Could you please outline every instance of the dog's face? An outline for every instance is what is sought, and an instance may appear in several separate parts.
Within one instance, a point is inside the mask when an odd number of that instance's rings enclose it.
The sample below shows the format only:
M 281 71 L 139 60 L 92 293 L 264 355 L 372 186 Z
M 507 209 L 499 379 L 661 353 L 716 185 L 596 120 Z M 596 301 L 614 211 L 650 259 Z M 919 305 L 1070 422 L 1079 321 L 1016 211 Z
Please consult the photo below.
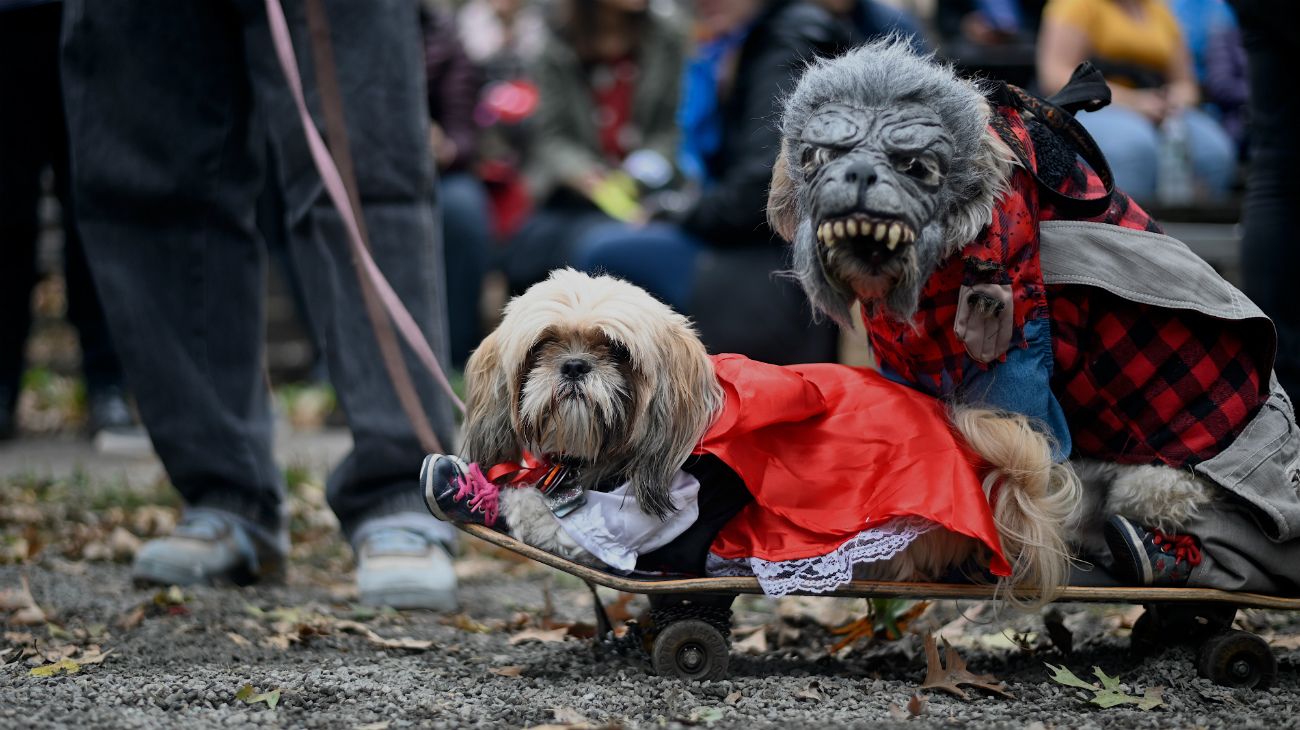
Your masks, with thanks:
M 530 351 L 527 359 L 519 408 L 522 440 L 529 451 L 554 457 L 566 457 L 590 463 L 628 443 L 630 417 L 634 414 L 636 397 L 645 395 L 645 376 L 633 366 L 628 348 L 599 329 L 561 331 L 557 329 L 545 334 Z
M 988 126 L 989 108 L 978 88 L 955 77 L 950 70 L 915 55 L 903 42 L 881 41 L 811 66 L 784 105 L 782 124 L 782 150 L 774 169 L 767 214 L 774 229 L 794 245 L 795 271 L 814 305 L 846 325 L 850 304 L 856 299 L 906 320 L 914 315 L 922 286 L 940 262 L 974 238 L 989 221 L 994 200 L 1006 184 L 1011 153 Z
M 573 463 L 587 485 L 621 474 L 632 483 L 641 508 L 660 517 L 674 508 L 666 495 L 671 478 L 700 440 L 721 403 L 721 392 L 706 351 L 686 319 L 632 284 L 606 276 L 594 277 L 564 268 L 511 301 L 499 326 L 471 356 L 466 372 L 469 399 L 463 455 L 485 466 L 518 458 L 523 448 L 537 455 Z

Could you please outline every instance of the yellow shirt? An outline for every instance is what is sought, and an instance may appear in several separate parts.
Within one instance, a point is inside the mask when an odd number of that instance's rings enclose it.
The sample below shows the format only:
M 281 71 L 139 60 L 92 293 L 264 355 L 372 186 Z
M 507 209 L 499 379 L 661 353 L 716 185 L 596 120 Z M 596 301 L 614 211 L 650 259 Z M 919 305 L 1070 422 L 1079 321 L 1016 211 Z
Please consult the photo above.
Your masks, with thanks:
M 1183 42 L 1176 19 L 1163 0 L 1140 0 L 1142 19 L 1135 18 L 1115 0 L 1050 0 L 1043 11 L 1043 18 L 1072 26 L 1084 32 L 1089 40 L 1092 57 L 1104 61 L 1142 66 L 1165 76 Z

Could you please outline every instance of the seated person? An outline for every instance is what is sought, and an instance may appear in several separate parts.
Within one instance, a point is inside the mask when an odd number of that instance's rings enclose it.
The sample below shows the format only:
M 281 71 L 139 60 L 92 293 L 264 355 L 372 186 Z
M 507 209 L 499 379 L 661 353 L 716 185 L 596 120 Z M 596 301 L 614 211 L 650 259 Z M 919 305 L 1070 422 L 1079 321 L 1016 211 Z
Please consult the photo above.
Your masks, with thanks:
M 780 137 L 772 123 L 783 95 L 811 57 L 831 55 L 854 43 L 851 29 L 815 3 L 783 0 L 711 0 L 697 3 L 697 20 L 710 39 L 698 46 L 687 70 L 680 114 L 682 144 L 678 161 L 685 174 L 698 182 L 701 192 L 681 210 L 664 212 L 661 219 L 644 225 L 612 223 L 593 228 L 576 244 L 573 265 L 588 271 L 605 271 L 638 284 L 675 309 L 696 318 L 715 316 L 727 319 L 716 326 L 700 321 L 706 343 L 714 351 L 734 351 L 771 362 L 786 363 L 834 357 L 833 347 L 817 347 L 792 353 L 790 338 L 778 335 L 742 342 L 720 338 L 775 315 L 755 313 L 768 301 L 781 300 L 797 322 L 790 337 L 807 337 L 806 327 L 810 317 L 797 292 L 783 282 L 771 283 L 771 272 L 785 267 L 781 248 L 764 221 L 764 200 Z M 710 279 L 707 305 L 696 298 L 705 252 L 715 252 L 727 257 L 716 282 Z
M 1034 52 L 1039 21 L 1045 0 L 938 0 L 935 10 L 934 24 L 944 56 L 955 62 L 966 74 L 986 76 L 1003 80 L 1023 87 L 1032 84 L 1034 72 Z
M 1140 202 L 1155 200 L 1158 192 L 1168 203 L 1190 203 L 1188 192 L 1164 192 L 1187 188 L 1187 184 L 1211 198 L 1225 195 L 1234 176 L 1236 155 L 1231 139 L 1216 121 L 1196 108 L 1200 95 L 1189 53 L 1173 15 L 1161 0 L 1051 0 L 1045 8 L 1039 43 L 1038 78 L 1043 94 L 1051 95 L 1063 87 L 1078 64 L 1091 59 L 1106 75 L 1113 94 L 1112 104 L 1096 112 L 1080 114 L 1078 118 L 1094 138 L 1111 165 L 1117 185 Z M 1174 154 L 1189 157 L 1192 182 L 1174 168 L 1163 180 L 1158 177 L 1161 144 L 1175 144 L 1182 148 Z
M 646 0 L 566 0 L 560 4 L 534 76 L 540 95 L 526 167 L 530 193 L 540 207 L 512 240 L 502 261 L 513 293 L 518 293 L 572 259 L 571 245 L 592 225 L 614 220 L 596 204 L 610 190 L 612 177 L 635 151 L 650 150 L 668 169 L 678 140 L 674 113 L 681 73 L 684 41 L 671 20 L 650 9 Z

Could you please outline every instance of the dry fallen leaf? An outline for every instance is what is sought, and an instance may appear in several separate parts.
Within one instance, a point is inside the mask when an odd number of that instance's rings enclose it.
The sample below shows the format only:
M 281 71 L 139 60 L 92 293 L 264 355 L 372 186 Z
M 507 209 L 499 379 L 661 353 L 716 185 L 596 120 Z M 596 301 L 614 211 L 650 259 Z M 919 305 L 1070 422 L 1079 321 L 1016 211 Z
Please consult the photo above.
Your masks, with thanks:
M 944 661 L 941 662 L 934 637 L 928 633 L 924 638 L 927 667 L 927 674 L 920 689 L 934 689 L 946 692 L 964 700 L 970 698 L 959 686 L 965 685 L 985 690 L 1009 698 L 1013 698 L 1005 689 L 1005 684 L 999 681 L 992 675 L 975 675 L 968 671 L 965 662 L 948 642 L 944 640 L 945 654 Z
M 495 675 L 514 678 L 520 677 L 524 669 L 521 665 L 506 666 L 489 668 L 489 672 Z
M 233 643 L 240 647 L 245 648 L 251 646 L 251 642 L 242 636 L 234 632 L 226 632 L 226 637 Z
M 29 672 L 30 676 L 41 677 L 52 677 L 64 672 L 68 674 L 74 674 L 79 672 L 81 668 L 79 663 L 68 658 L 64 658 L 56 662 L 32 668 Z
M 82 654 L 76 659 L 81 665 L 95 664 L 100 664 L 111 654 L 113 650 L 101 651 L 97 645 L 92 645 L 83 650 Z
M 549 643 L 563 642 L 568 635 L 569 631 L 568 625 L 553 629 L 529 628 L 511 636 L 507 643 L 514 645 L 530 641 Z
M 795 697 L 801 699 L 807 699 L 820 702 L 824 701 L 825 697 L 820 691 L 820 686 L 818 682 L 814 681 L 799 691 L 795 693 Z
M 768 652 L 768 643 L 765 628 L 760 626 L 759 629 L 743 640 L 735 642 L 732 646 L 732 650 L 737 653 L 758 655 Z
M 892 720 L 899 722 L 902 722 L 907 720 L 909 716 L 905 709 L 897 703 L 891 702 L 888 707 L 888 712 Z
M 636 594 L 626 593 L 620 593 L 614 602 L 606 607 L 606 612 L 611 622 L 616 623 L 625 623 L 635 618 L 632 612 L 629 608 L 629 604 L 634 598 Z
M 448 616 L 440 619 L 440 623 L 451 626 L 472 633 L 489 633 L 492 629 L 488 626 L 475 620 L 463 612 Z
M 8 625 L 23 626 L 29 626 L 47 623 L 47 617 L 45 613 L 37 604 L 30 590 L 30 586 L 26 576 L 20 576 L 21 586 L 17 588 L 7 589 L 0 592 L 0 615 L 8 613 L 4 620 Z
M 909 715 L 914 717 L 924 715 L 927 709 L 927 697 L 918 693 L 914 693 L 907 705 L 907 711 Z
M 435 643 L 431 640 L 421 640 L 407 637 L 388 638 L 377 636 L 371 640 L 371 643 L 386 649 L 398 649 L 416 651 L 423 651 L 432 648 Z
M 253 704 L 259 702 L 264 702 L 270 710 L 274 710 L 280 699 L 281 690 L 278 688 L 269 692 L 259 693 L 253 685 L 249 684 L 245 684 L 236 692 L 235 699 L 243 702 L 247 704 Z
M 146 614 L 144 606 L 138 606 L 123 615 L 115 622 L 116 627 L 122 630 L 129 630 L 134 628 L 142 622 Z

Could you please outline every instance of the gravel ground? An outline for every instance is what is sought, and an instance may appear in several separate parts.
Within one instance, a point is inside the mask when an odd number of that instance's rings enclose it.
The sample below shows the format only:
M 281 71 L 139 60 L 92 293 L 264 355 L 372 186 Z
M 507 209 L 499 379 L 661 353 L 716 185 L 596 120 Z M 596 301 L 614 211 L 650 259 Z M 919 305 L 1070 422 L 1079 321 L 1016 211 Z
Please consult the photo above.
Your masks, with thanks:
M 863 602 L 826 599 L 742 599 L 735 624 L 762 630 L 770 648 L 760 654 L 733 653 L 729 680 L 693 684 L 654 676 L 642 658 L 618 655 L 598 659 L 586 640 L 509 643 L 514 631 L 545 614 L 548 593 L 556 622 L 589 620 L 589 599 L 579 583 L 561 574 L 476 553 L 461 562 L 464 615 L 455 618 L 420 612 L 366 611 L 350 602 L 349 576 L 294 575 L 287 587 L 187 590 L 179 606 L 154 605 L 155 592 L 131 589 L 124 565 L 74 563 L 53 559 L 22 567 L 0 567 L 0 590 L 18 585 L 26 575 L 37 602 L 61 629 L 4 627 L 0 669 L 0 727 L 203 727 L 256 725 L 331 728 L 603 726 L 632 728 L 693 725 L 721 727 L 977 726 L 982 727 L 1279 727 L 1300 725 L 1300 656 L 1295 649 L 1300 623 L 1284 614 L 1247 611 L 1239 621 L 1274 638 L 1281 676 L 1269 691 L 1224 690 L 1196 676 L 1190 651 L 1176 649 L 1144 662 L 1130 656 L 1126 629 L 1136 613 L 1130 606 L 1062 607 L 1076 647 L 1069 657 L 1048 646 L 1038 616 L 982 617 L 980 605 L 936 604 L 913 628 L 944 626 L 975 673 L 991 673 L 1005 681 L 1013 700 L 973 691 L 969 702 L 929 692 L 922 715 L 910 717 L 906 706 L 926 672 L 919 636 L 868 644 L 830 658 L 824 650 L 835 640 L 818 621 L 833 623 L 862 610 Z M 1096 664 L 1136 693 L 1163 686 L 1165 706 L 1145 712 L 1126 706 L 1102 709 L 1087 703 L 1087 693 L 1051 683 L 1044 662 L 1064 663 L 1085 678 Z M 111 654 L 74 675 L 31 677 L 29 662 L 15 657 L 36 638 L 44 648 L 95 641 Z M 246 683 L 260 692 L 281 691 L 276 708 L 235 699 Z M 426 651 L 377 646 L 373 635 L 433 642 Z M 118 624 L 143 604 L 147 616 L 128 629 Z M 1013 631 L 1032 632 L 1021 647 L 1006 638 Z

